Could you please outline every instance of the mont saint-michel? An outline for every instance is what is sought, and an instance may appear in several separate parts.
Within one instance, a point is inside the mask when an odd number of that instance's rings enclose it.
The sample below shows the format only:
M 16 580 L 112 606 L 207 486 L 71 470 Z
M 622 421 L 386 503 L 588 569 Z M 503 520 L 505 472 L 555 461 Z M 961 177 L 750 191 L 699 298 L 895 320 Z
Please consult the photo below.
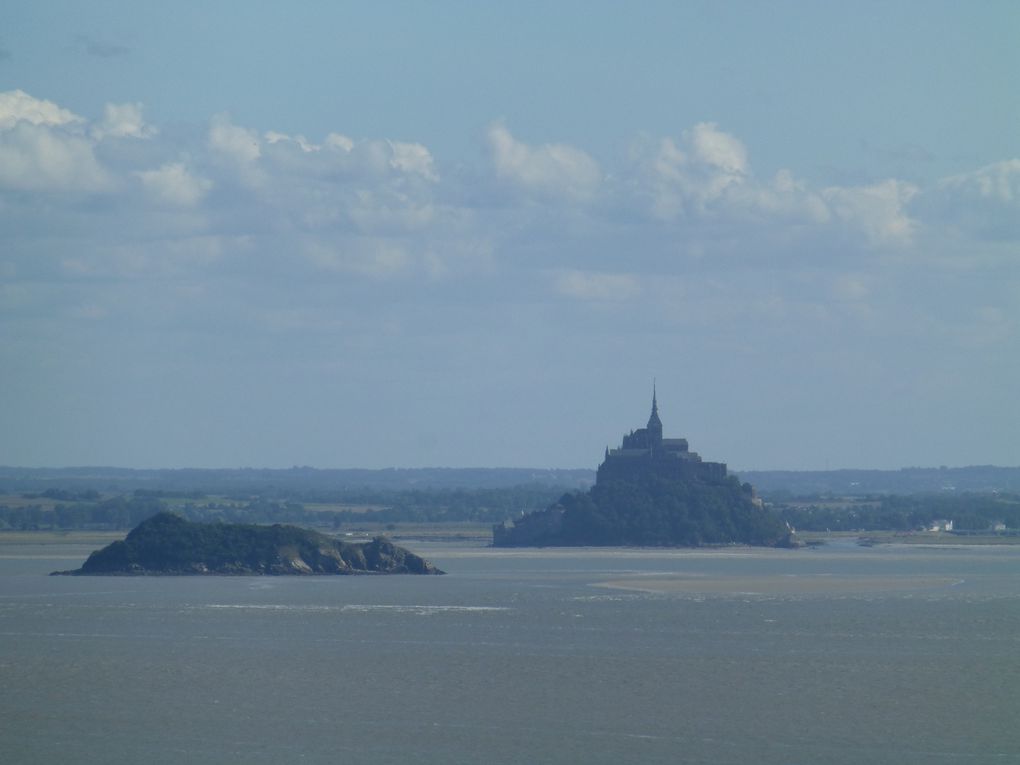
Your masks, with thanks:
M 664 438 L 655 390 L 647 426 L 624 435 L 620 448 L 607 449 L 591 490 L 564 494 L 557 503 L 546 509 L 526 514 L 512 522 L 493 527 L 493 546 L 621 545 L 658 546 L 698 546 L 706 544 L 738 544 L 784 546 L 793 544 L 790 529 L 762 505 L 750 484 L 741 484 L 724 463 L 706 461 L 691 450 L 685 438 Z

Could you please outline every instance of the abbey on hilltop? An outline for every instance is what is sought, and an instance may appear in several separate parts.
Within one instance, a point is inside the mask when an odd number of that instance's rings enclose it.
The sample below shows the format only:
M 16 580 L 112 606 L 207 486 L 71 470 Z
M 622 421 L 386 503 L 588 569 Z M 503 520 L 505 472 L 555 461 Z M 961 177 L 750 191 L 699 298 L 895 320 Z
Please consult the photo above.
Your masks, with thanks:
M 604 461 L 599 466 L 595 485 L 588 491 L 564 494 L 557 503 L 546 509 L 531 512 L 493 527 L 493 546 L 610 546 L 627 545 L 650 546 L 697 546 L 705 544 L 741 544 L 775 546 L 796 545 L 789 528 L 762 505 L 749 483 L 742 484 L 728 472 L 725 463 L 703 461 L 697 453 L 690 451 L 686 438 L 664 438 L 655 390 L 653 386 L 652 410 L 646 427 L 625 434 L 620 448 L 606 449 Z
M 653 396 L 651 413 L 646 427 L 624 435 L 621 448 L 611 450 L 607 447 L 604 460 L 597 471 L 597 483 L 618 479 L 638 478 L 644 475 L 659 475 L 667 478 L 672 477 L 694 479 L 709 482 L 720 482 L 726 479 L 728 469 L 724 463 L 706 462 L 695 452 L 690 451 L 687 440 L 683 438 L 663 438 L 663 426 L 658 413 L 657 394 L 653 385 Z

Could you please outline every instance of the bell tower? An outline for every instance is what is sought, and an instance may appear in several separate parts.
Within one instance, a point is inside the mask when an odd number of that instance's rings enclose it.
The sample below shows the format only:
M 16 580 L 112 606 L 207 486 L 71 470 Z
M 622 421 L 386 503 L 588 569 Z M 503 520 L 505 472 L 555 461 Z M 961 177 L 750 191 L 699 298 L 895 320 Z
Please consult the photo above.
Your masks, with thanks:
M 651 413 L 647 424 L 647 428 L 650 444 L 653 449 L 657 449 L 661 447 L 662 441 L 663 426 L 658 413 L 656 388 L 653 381 L 653 396 Z

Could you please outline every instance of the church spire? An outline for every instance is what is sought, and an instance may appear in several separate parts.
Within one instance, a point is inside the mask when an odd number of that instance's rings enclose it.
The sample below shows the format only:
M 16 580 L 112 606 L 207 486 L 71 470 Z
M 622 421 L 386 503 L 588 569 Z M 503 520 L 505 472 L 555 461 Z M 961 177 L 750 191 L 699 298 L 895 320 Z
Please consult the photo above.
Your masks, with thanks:
M 658 414 L 657 401 L 657 395 L 655 383 L 653 380 L 653 397 L 651 414 L 648 421 L 647 428 L 653 441 L 657 445 L 662 441 L 662 424 Z

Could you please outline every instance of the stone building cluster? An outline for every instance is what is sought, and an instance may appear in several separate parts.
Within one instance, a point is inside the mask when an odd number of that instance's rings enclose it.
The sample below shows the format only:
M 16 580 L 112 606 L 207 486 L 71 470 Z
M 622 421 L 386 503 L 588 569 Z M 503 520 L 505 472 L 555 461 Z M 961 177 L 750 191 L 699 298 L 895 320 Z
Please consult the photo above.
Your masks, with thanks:
M 652 409 L 647 426 L 624 435 L 621 448 L 606 449 L 604 460 L 598 469 L 596 483 L 622 479 L 639 479 L 651 476 L 699 480 L 706 482 L 721 482 L 727 478 L 727 466 L 723 463 L 703 461 L 697 453 L 689 450 L 688 441 L 683 438 L 664 438 L 662 423 L 658 413 L 656 394 L 653 387 Z

